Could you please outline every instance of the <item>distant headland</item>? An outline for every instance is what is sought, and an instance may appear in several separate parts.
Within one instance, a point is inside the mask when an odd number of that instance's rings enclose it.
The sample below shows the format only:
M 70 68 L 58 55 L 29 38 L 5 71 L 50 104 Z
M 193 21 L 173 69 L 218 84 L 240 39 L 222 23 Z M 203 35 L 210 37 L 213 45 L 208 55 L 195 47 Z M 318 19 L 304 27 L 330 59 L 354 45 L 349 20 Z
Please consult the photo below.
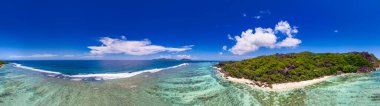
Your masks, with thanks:
M 266 56 L 261 56 L 254 58 L 240 61 L 232 62 L 233 61 L 225 62 L 221 62 L 214 67 L 217 67 L 224 78 L 230 81 L 244 83 L 253 86 L 261 88 L 265 88 L 271 90 L 283 90 L 305 86 L 320 82 L 334 75 L 344 75 L 350 73 L 365 73 L 374 71 L 380 66 L 380 62 L 374 55 L 367 52 L 334 53 L 319 53 L 303 52 L 301 53 L 277 54 Z
M 1 67 L 5 64 L 6 64 L 8 63 L 0 60 L 0 67 Z
M 160 58 L 156 59 L 151 59 L 154 60 L 159 60 L 172 61 L 190 61 L 192 60 L 187 58 L 179 59 L 165 58 Z

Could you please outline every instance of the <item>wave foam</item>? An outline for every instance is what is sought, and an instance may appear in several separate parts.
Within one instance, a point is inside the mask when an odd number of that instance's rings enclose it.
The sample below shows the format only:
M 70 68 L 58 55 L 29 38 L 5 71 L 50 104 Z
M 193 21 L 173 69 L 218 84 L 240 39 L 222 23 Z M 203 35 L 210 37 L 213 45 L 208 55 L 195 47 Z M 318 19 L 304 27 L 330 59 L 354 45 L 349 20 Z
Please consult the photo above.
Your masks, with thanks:
M 143 73 L 150 72 L 148 73 L 153 73 L 158 72 L 163 70 L 175 68 L 188 65 L 188 63 L 183 63 L 178 65 L 165 68 L 161 68 L 146 70 L 133 72 L 119 73 L 111 73 L 93 74 L 88 74 L 70 75 L 66 75 L 58 72 L 43 70 L 25 66 L 23 66 L 20 64 L 18 64 L 14 63 L 14 66 L 18 68 L 21 68 L 34 71 L 49 74 L 46 76 L 48 76 L 67 79 L 65 78 L 67 78 L 74 81 L 87 80 L 108 80 L 115 79 L 126 78 L 130 77 Z
M 21 68 L 34 71 L 43 73 L 52 74 L 62 74 L 62 73 L 50 71 L 39 69 L 38 69 L 31 67 L 20 65 L 22 64 L 13 63 L 14 67 Z

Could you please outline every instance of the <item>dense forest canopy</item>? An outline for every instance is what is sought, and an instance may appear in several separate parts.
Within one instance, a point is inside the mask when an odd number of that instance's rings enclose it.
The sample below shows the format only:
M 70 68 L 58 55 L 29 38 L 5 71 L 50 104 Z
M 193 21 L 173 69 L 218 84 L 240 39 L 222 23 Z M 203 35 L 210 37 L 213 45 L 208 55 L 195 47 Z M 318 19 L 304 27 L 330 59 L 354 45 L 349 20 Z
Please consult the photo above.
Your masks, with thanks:
M 221 72 L 222 72 L 231 77 L 244 78 L 262 82 L 269 84 L 309 80 L 323 76 L 343 73 L 368 72 L 374 71 L 379 65 L 380 61 L 372 54 L 365 52 L 338 53 L 321 53 L 301 52 L 303 53 L 279 54 L 272 55 L 266 56 L 262 56 L 254 58 L 241 61 L 233 62 L 221 62 L 215 66 L 222 68 Z
M 6 64 L 6 62 L 2 61 L 0 61 L 0 65 Z

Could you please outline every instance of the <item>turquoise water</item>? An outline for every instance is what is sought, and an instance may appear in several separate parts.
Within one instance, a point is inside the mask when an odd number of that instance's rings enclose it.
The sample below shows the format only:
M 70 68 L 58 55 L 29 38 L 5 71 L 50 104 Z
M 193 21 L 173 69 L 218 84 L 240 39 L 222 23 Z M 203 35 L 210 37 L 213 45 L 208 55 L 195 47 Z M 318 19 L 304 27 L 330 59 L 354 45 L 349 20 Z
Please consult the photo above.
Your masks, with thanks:
M 134 72 L 144 70 L 154 69 L 159 68 L 164 68 L 181 64 L 186 62 L 187 61 L 163 60 L 24 60 L 20 61 L 10 61 L 8 62 L 20 64 L 38 69 L 53 71 L 68 75 L 83 74 L 87 74 L 108 73 Z
M 51 77 L 41 74 L 9 64 L 0 69 L 0 106 L 58 105 L 69 106 L 77 105 L 90 106 L 103 106 L 108 105 L 112 106 L 129 105 L 147 106 L 194 105 L 221 106 L 250 106 L 255 105 L 259 106 L 288 105 L 315 105 L 317 106 L 324 105 L 328 106 L 333 105 L 350 105 L 354 106 L 361 105 L 369 105 L 378 106 L 380 103 L 380 71 L 364 74 L 351 75 L 335 77 L 321 83 L 294 90 L 283 92 L 270 92 L 253 89 L 244 85 L 230 82 L 224 80 L 217 74 L 212 66 L 215 62 L 193 62 L 177 67 L 164 69 L 160 71 L 151 73 L 149 72 L 136 75 L 132 77 L 108 80 L 87 80 L 75 81 L 61 78 Z
M 178 67 L 189 64 L 187 63 L 202 62 L 200 61 L 187 61 L 165 60 L 28 60 L 22 61 L 8 61 L 18 68 L 27 69 L 31 71 L 38 72 L 43 75 L 58 78 L 64 79 L 79 80 L 106 80 L 113 79 L 126 78 L 130 77 L 146 72 L 151 72 L 151 73 Z

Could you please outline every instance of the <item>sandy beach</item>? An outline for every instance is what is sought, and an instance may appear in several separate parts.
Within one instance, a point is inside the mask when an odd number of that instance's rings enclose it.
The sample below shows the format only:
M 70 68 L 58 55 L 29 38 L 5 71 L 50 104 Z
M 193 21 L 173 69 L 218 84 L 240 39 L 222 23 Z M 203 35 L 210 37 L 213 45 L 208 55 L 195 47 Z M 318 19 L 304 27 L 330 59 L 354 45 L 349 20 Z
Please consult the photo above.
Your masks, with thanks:
M 301 88 L 306 86 L 311 85 L 322 82 L 323 81 L 327 80 L 327 79 L 336 76 L 334 75 L 326 76 L 318 78 L 311 80 L 302 81 L 298 82 L 290 82 L 286 83 L 272 84 L 272 88 L 266 87 L 261 87 L 257 85 L 253 84 L 256 82 L 251 80 L 242 78 L 234 78 L 229 76 L 225 76 L 224 73 L 220 72 L 221 69 L 219 68 L 213 67 L 216 68 L 218 72 L 224 79 L 232 82 L 241 83 L 249 86 L 255 89 L 258 89 L 268 91 L 276 91 L 278 92 L 290 90 L 298 88 Z M 341 75 L 345 75 L 347 74 L 343 74 Z

